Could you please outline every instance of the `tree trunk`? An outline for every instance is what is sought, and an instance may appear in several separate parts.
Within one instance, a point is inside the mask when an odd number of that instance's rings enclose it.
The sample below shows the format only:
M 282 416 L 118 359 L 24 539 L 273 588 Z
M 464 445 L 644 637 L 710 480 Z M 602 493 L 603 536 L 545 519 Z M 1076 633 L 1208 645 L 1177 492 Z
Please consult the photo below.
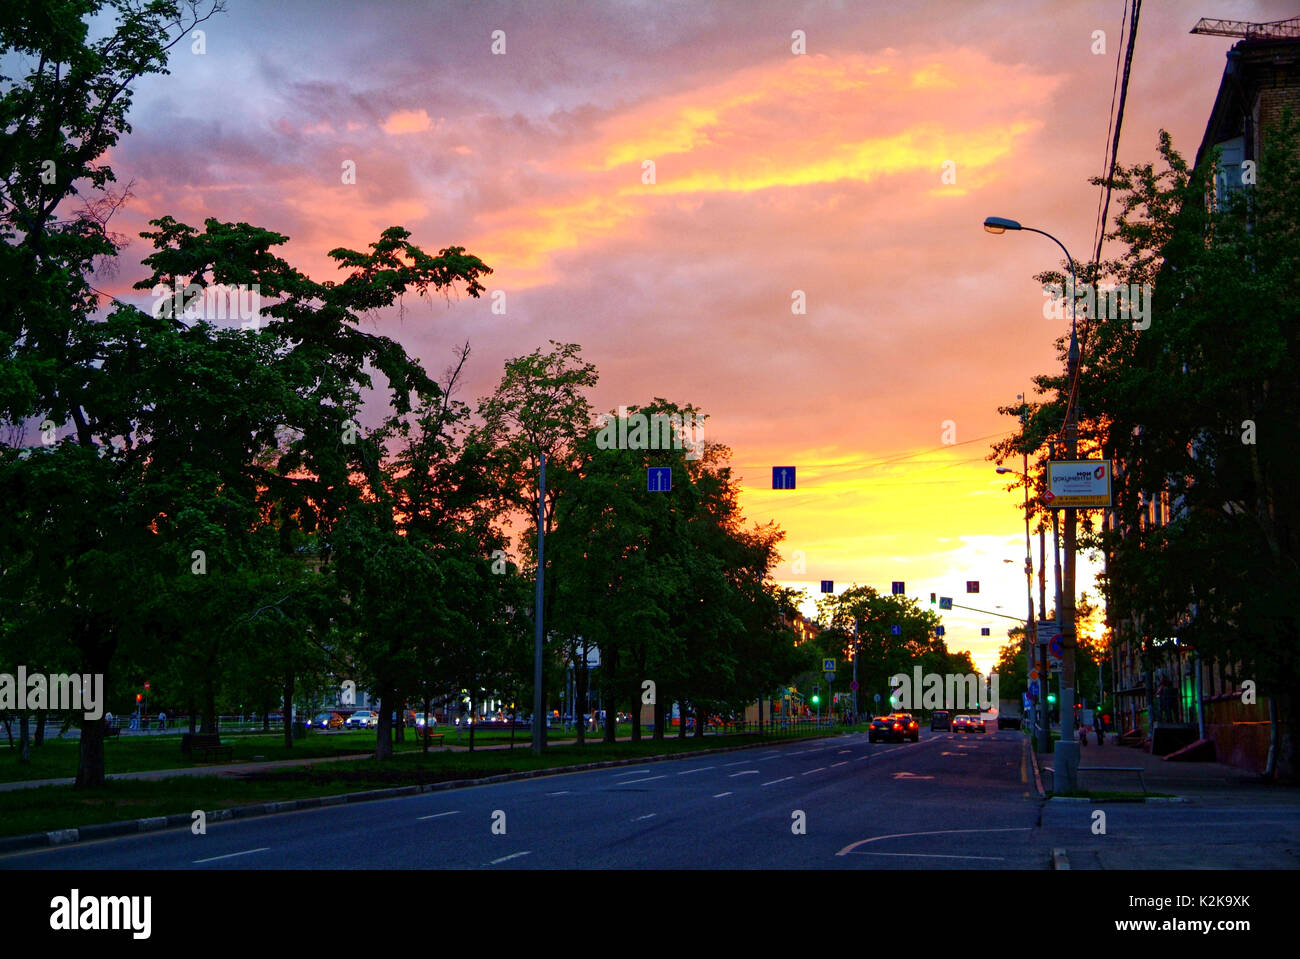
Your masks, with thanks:
M 390 715 L 392 708 L 392 703 L 396 697 L 391 689 L 384 688 L 377 697 L 378 705 L 378 723 L 376 734 L 375 758 L 379 760 L 391 759 L 393 755 L 392 730 L 392 723 Z
M 30 718 L 28 713 L 24 711 L 20 715 L 19 723 L 20 731 L 20 745 L 19 762 L 25 764 L 30 762 Z
M 204 685 L 203 713 L 201 719 L 201 733 L 206 734 L 217 733 L 216 722 L 215 690 L 211 681 L 207 681 Z
M 78 790 L 103 786 L 105 782 L 104 721 L 103 716 L 94 720 L 86 720 L 82 723 L 79 744 L 79 760 L 74 789 Z M 110 676 L 109 665 L 116 647 L 116 640 L 112 636 L 106 641 L 98 639 L 98 633 L 94 638 L 86 637 L 80 643 L 85 672 L 103 675 L 105 688 L 109 688 Z M 93 632 L 93 624 L 88 624 L 87 633 Z
M 656 697 L 656 701 L 654 705 L 654 727 L 652 736 L 654 741 L 663 741 L 665 737 L 664 734 L 664 725 L 666 712 L 663 701 L 660 697 Z
M 47 715 L 46 710 L 39 710 L 36 714 L 36 726 L 33 738 L 33 745 L 37 747 L 42 746 L 44 743 Z
M 192 735 L 196 733 L 197 715 L 192 701 L 190 701 L 188 705 L 188 732 Z
M 612 690 L 604 696 L 605 717 L 604 742 L 611 744 L 616 743 L 617 721 L 617 711 L 618 701 Z
M 472 752 L 474 748 L 474 733 L 475 729 L 473 721 L 474 717 L 474 698 L 472 693 L 469 698 L 469 711 L 467 715 L 467 720 L 469 724 L 469 751 Z M 534 717 L 534 721 L 537 722 L 537 717 Z
M 632 709 L 630 713 L 631 727 L 631 741 L 638 744 L 641 740 L 641 725 L 640 721 L 641 703 L 640 699 L 634 696 L 632 704 Z
M 283 695 L 282 722 L 285 747 L 291 749 L 293 745 L 293 712 L 292 708 L 295 686 L 295 677 L 294 672 L 291 668 L 286 674 L 283 686 Z
M 688 704 L 684 701 L 678 702 L 678 716 L 679 720 L 678 739 L 685 739 L 687 734 L 687 716 Z
M 706 722 L 706 710 L 697 706 L 695 710 L 695 738 L 702 738 L 704 735 L 704 729 Z
M 14 746 L 11 724 L 11 716 L 7 713 L 2 717 L 6 735 L 8 739 L 8 745 L 11 750 Z
M 584 646 L 582 652 L 582 663 L 576 671 L 575 683 L 577 692 L 574 717 L 577 728 L 577 745 L 581 746 L 585 745 L 586 721 L 587 721 L 589 684 L 588 671 L 586 663 L 586 647 Z

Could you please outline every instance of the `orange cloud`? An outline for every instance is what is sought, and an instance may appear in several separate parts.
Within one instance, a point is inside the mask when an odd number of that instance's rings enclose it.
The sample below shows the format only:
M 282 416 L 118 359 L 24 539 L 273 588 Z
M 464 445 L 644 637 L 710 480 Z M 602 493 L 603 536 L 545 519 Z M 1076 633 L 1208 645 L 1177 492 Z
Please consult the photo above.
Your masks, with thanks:
M 397 111 L 391 114 L 381 126 L 385 133 L 395 135 L 422 132 L 432 129 L 434 125 L 432 120 L 424 109 Z

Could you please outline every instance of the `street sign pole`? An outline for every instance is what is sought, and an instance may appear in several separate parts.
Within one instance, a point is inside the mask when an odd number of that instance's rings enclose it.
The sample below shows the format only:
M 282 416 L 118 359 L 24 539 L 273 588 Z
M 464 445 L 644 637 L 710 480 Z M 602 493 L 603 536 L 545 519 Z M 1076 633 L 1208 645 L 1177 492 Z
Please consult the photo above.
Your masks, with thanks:
M 535 595 L 534 682 L 532 728 L 532 749 L 535 755 L 540 755 L 544 751 L 546 739 L 543 680 L 544 632 L 543 613 L 544 579 L 545 486 L 546 480 L 546 457 L 543 451 L 540 456 L 538 491 L 538 512 L 536 589 Z
M 854 724 L 858 723 L 858 687 L 857 656 L 859 641 L 859 619 L 855 616 L 855 623 L 853 665 L 852 705 L 854 717 Z

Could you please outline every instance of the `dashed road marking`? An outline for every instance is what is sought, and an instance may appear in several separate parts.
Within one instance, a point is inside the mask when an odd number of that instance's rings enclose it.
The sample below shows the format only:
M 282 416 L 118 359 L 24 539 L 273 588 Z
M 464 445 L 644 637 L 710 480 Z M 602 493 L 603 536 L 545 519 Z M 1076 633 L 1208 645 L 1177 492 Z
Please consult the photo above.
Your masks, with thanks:
M 817 772 L 821 771 L 825 771 L 826 767 L 818 767 L 818 768 L 807 771 L 801 775 L 808 775 Z
M 638 769 L 624 770 L 614 774 L 616 776 L 621 776 L 639 773 L 643 773 L 652 771 L 648 768 Z
M 487 865 L 493 865 L 524 856 L 529 855 L 531 851 L 522 851 L 493 860 Z
M 714 766 L 707 766 L 703 767 L 698 767 L 676 773 L 678 775 L 684 775 L 706 770 L 718 768 Z
M 660 775 L 631 780 L 624 780 L 619 783 L 619 785 L 623 785 L 643 782 L 666 778 L 666 774 L 662 774 Z
M 645 820 L 657 816 L 657 813 L 652 813 L 637 817 L 630 821 L 635 822 Z
M 831 768 L 834 768 L 839 766 L 846 765 L 848 761 L 840 761 L 838 762 L 832 763 Z
M 746 770 L 731 774 L 730 774 L 729 778 L 734 778 L 740 776 L 751 774 L 757 774 L 760 772 L 757 770 Z
M 715 795 L 711 798 L 721 798 L 727 796 L 732 795 L 732 792 L 723 792 Z
M 201 864 L 231 858 L 247 855 L 263 851 L 267 851 L 270 847 L 260 847 L 260 848 L 227 854 L 193 861 L 193 864 Z
M 450 811 L 418 817 L 417 820 L 426 820 L 459 814 L 460 811 Z
M 760 785 L 765 786 L 770 785 L 786 781 L 793 779 L 792 775 L 763 783 Z

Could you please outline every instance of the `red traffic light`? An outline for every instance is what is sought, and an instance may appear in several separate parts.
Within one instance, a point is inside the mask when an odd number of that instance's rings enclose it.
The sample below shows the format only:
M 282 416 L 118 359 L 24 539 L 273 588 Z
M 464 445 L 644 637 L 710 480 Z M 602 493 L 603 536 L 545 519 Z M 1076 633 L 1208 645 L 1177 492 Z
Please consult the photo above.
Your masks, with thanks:
M 136 703 L 140 703 L 142 699 L 142 694 L 138 693 L 136 695 Z

